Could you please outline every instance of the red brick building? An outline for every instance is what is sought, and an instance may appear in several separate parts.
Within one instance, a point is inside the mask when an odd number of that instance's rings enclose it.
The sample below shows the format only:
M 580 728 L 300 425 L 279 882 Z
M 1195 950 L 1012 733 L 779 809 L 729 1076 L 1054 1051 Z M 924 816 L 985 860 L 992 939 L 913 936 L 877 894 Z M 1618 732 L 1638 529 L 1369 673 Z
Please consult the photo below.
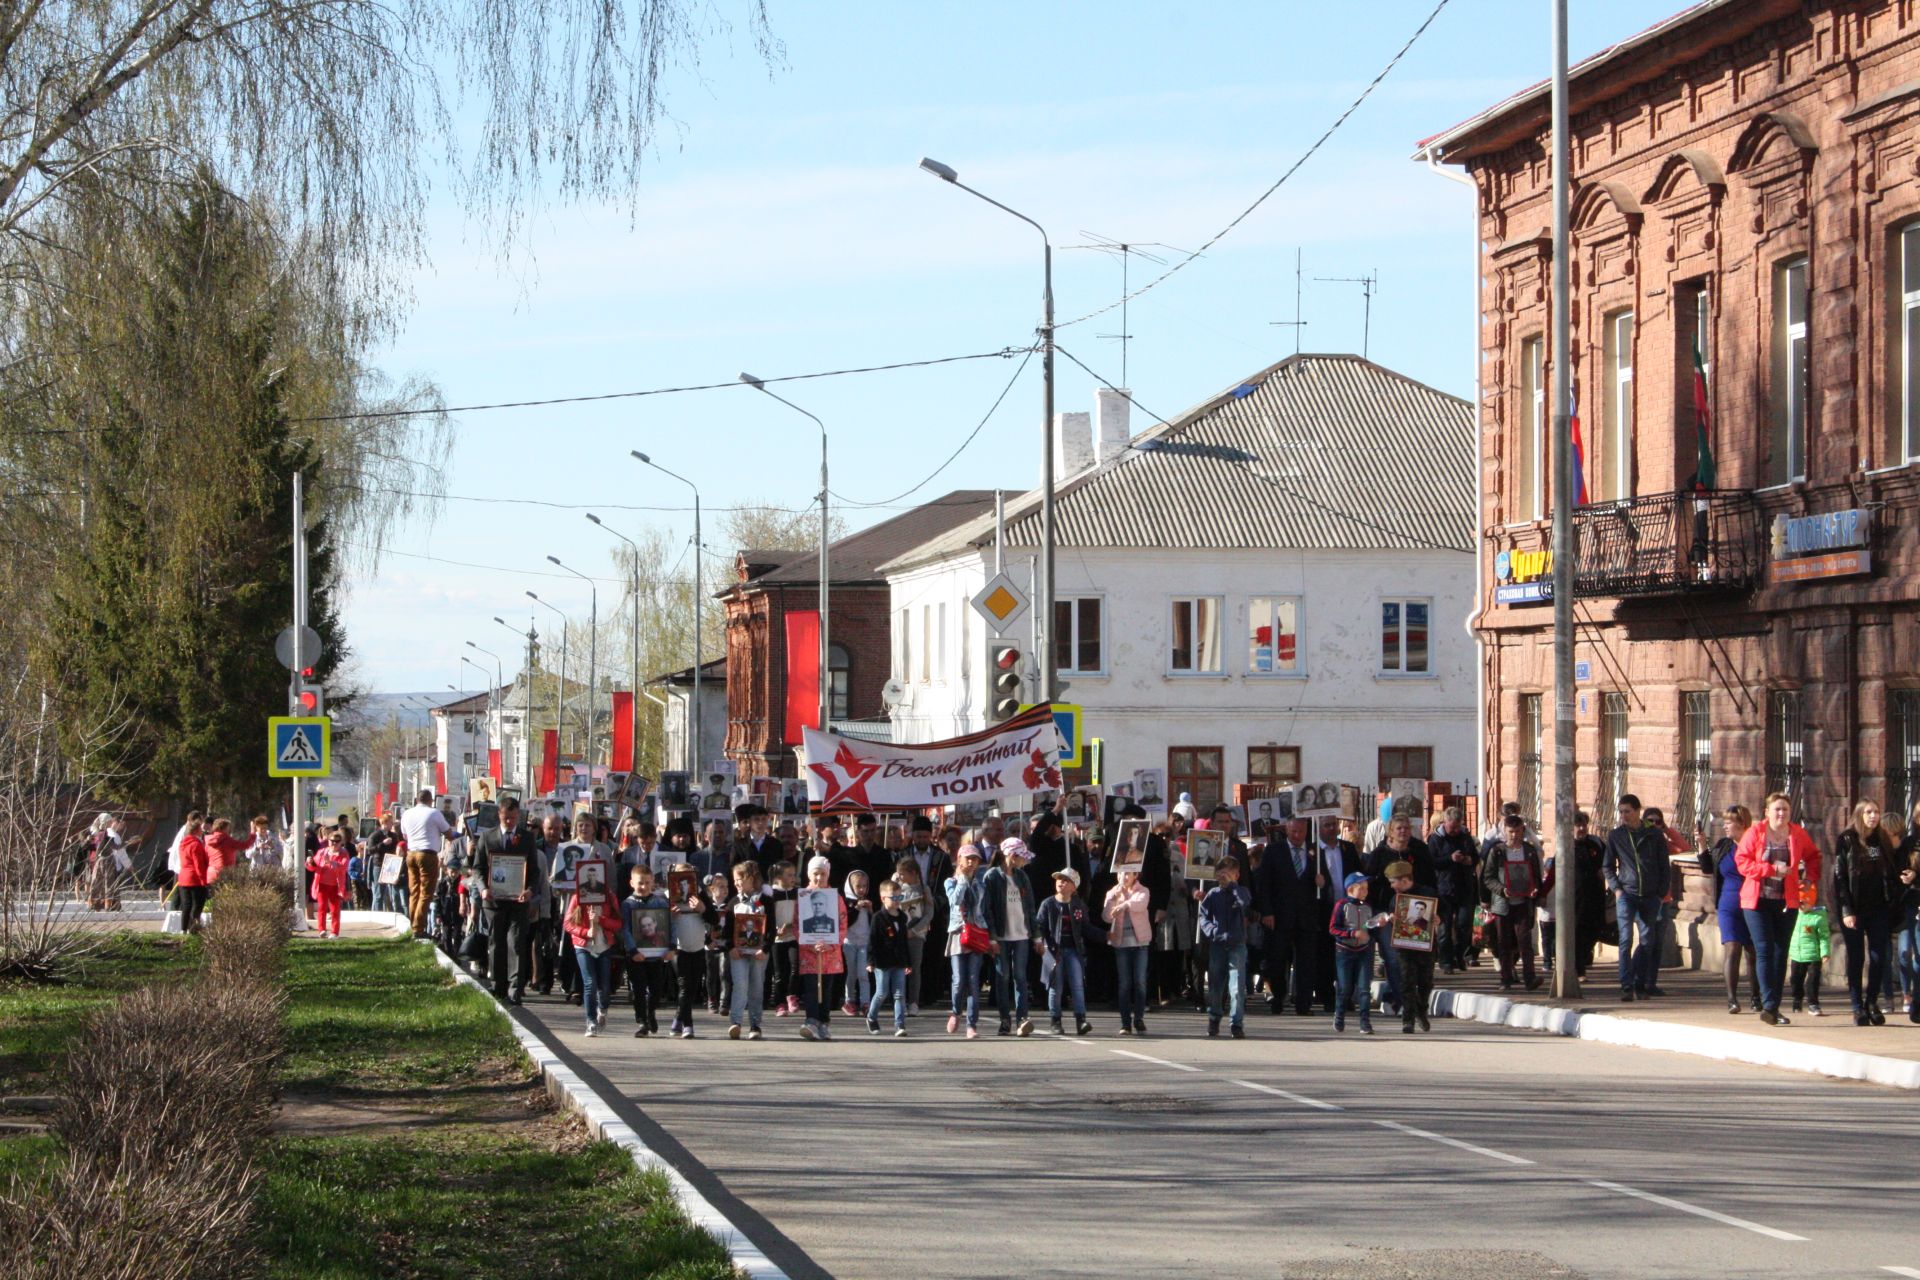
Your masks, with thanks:
M 736 556 L 736 581 L 720 594 L 727 616 L 727 726 L 725 750 L 741 776 L 796 777 L 795 741 L 785 720 L 789 693 L 788 614 L 818 612 L 818 553 L 747 549 Z M 889 584 L 877 566 L 993 508 L 993 491 L 961 489 L 832 543 L 829 548 L 830 719 L 837 725 L 868 720 L 876 732 L 886 733 L 887 723 L 881 692 L 891 673 Z M 803 694 L 808 706 L 817 706 L 817 686 L 809 682 Z M 811 673 L 817 660 L 810 655 L 798 665 Z
M 1879 798 L 1896 811 L 1920 798 L 1920 539 L 1914 513 L 1920 486 L 1920 7 L 1907 0 L 1709 0 L 1575 66 L 1571 79 L 1573 374 L 1591 502 L 1575 511 L 1579 802 L 1602 810 L 1629 788 L 1685 824 L 1733 801 L 1755 806 L 1774 788 L 1797 792 L 1810 827 L 1836 831 L 1856 797 Z M 1550 575 L 1551 456 L 1549 94 L 1543 83 L 1420 145 L 1423 156 L 1463 166 L 1476 185 L 1482 461 L 1481 634 L 1485 684 L 1484 765 L 1489 800 L 1516 799 L 1537 817 L 1550 808 L 1553 704 Z M 1717 476 L 1710 492 L 1696 495 L 1695 347 L 1704 365 Z

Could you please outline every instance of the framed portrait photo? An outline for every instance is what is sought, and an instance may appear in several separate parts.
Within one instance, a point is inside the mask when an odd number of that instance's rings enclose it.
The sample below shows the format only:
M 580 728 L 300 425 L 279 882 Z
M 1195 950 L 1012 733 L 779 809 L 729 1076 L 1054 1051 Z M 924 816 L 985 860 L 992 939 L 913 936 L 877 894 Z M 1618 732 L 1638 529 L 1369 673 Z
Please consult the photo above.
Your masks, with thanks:
M 809 888 L 799 890 L 796 900 L 798 942 L 804 946 L 839 946 L 842 941 L 838 906 L 840 892 L 831 888 L 820 889 Z
M 1410 894 L 1400 894 L 1395 897 L 1391 930 L 1391 945 L 1401 949 L 1430 952 L 1434 949 L 1439 903 L 1437 898 Z
M 495 855 L 489 861 L 488 895 L 495 900 L 513 900 L 527 889 L 526 870 L 526 859 L 519 855 Z
M 673 905 L 678 906 L 683 905 L 689 897 L 697 893 L 699 886 L 698 873 L 692 869 L 680 870 L 669 869 L 665 877 L 668 898 Z
M 398 854 L 389 853 L 383 856 L 378 878 L 378 883 L 389 886 L 400 884 L 404 870 L 404 859 Z
M 1220 860 L 1229 850 L 1227 832 L 1220 830 L 1195 828 L 1187 831 L 1187 860 L 1186 877 L 1197 880 L 1210 881 L 1216 880 L 1216 869 Z
M 743 902 L 735 905 L 733 915 L 734 945 L 750 956 L 762 954 L 767 946 L 768 921 L 766 912 Z
M 633 909 L 633 939 L 636 949 L 644 958 L 655 959 L 664 957 L 669 952 L 671 936 L 671 918 L 669 908 L 661 906 L 644 906 Z
M 1147 819 L 1122 819 L 1117 827 L 1113 851 L 1112 871 L 1117 876 L 1126 871 L 1139 872 L 1143 869 L 1149 832 L 1149 825 Z
M 580 858 L 573 867 L 579 901 L 587 905 L 598 905 L 605 901 L 608 892 L 609 868 L 606 861 L 596 856 Z

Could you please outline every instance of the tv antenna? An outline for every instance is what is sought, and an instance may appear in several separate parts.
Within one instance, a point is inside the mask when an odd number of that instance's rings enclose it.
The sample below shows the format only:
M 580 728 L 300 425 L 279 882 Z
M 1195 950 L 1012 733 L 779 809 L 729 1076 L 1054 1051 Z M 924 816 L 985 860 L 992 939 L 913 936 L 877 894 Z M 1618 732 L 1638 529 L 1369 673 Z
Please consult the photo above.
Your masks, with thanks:
M 1363 326 L 1363 358 L 1368 358 L 1368 350 L 1370 339 L 1370 323 L 1371 301 L 1378 287 L 1378 272 L 1376 268 L 1363 277 L 1345 278 L 1316 278 L 1316 282 L 1351 283 L 1359 284 L 1362 289 L 1364 301 Z
M 1099 251 L 1119 258 L 1122 268 L 1122 297 L 1120 301 L 1120 332 L 1095 334 L 1098 339 L 1119 342 L 1121 350 L 1121 387 L 1127 386 L 1127 346 L 1133 336 L 1128 330 L 1129 270 L 1131 258 L 1138 257 L 1157 265 L 1166 265 L 1167 259 L 1151 251 L 1165 248 L 1177 253 L 1187 253 L 1178 247 L 1156 242 L 1123 242 L 1083 229 L 1080 234 L 1091 243 L 1062 246 L 1062 249 Z
M 1294 327 L 1296 343 L 1295 355 L 1299 355 L 1301 350 L 1301 331 L 1306 325 L 1301 313 L 1302 299 L 1302 267 L 1301 250 L 1296 247 L 1296 267 L 1295 312 L 1294 319 L 1290 321 L 1268 322 L 1275 327 Z

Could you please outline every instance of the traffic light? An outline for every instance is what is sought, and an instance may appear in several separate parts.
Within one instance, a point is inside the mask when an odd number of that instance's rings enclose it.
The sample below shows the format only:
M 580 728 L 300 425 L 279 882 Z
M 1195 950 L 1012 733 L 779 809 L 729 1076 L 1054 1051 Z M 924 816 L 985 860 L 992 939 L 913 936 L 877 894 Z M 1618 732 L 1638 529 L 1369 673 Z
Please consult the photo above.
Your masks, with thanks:
M 299 716 L 314 717 L 325 714 L 325 701 L 323 688 L 317 685 L 309 685 L 302 682 L 295 695 L 293 713 Z
M 988 704 L 988 719 L 991 724 L 1011 718 L 1019 712 L 1024 703 L 1024 656 L 1018 646 L 1002 645 L 994 648 Z

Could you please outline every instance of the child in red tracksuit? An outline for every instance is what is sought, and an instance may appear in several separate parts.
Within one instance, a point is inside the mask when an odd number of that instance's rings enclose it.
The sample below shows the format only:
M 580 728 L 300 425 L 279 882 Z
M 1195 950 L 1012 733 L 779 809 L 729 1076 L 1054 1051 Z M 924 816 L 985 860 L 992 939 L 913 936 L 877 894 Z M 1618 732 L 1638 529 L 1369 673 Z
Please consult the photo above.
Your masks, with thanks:
M 332 921 L 332 936 L 337 938 L 340 934 L 342 901 L 347 891 L 347 871 L 349 859 L 344 847 L 344 837 L 336 832 L 329 837 L 329 842 L 306 860 L 306 868 L 313 873 L 313 891 L 317 909 L 315 930 L 322 935 L 326 934 L 329 915 Z

